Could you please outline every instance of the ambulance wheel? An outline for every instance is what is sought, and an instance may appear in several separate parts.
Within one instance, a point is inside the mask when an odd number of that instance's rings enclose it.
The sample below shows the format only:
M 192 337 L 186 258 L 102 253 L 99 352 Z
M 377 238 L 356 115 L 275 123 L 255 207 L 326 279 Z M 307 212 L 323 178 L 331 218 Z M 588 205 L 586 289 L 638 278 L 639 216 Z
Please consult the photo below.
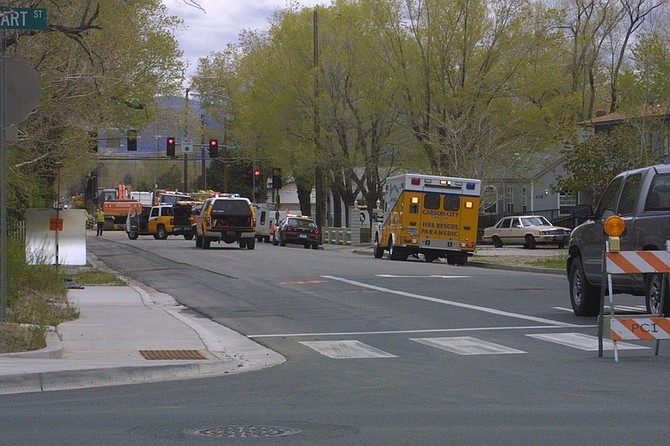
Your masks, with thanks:
M 432 252 L 430 253 L 425 253 L 424 256 L 427 263 L 431 263 L 433 262 L 441 256 L 439 255 L 441 254 Z
M 241 240 L 238 242 L 239 248 L 244 249 L 247 247 L 247 241 L 245 240 Z
M 379 240 L 377 236 L 375 237 L 374 248 L 374 257 L 378 259 L 383 257 L 384 253 L 384 248 L 380 246 Z
M 389 242 L 389 258 L 392 260 L 400 260 L 402 261 L 407 260 L 408 255 L 402 248 L 398 248 L 394 246 L 392 239 L 390 237 Z
M 126 233 L 128 234 L 128 238 L 132 240 L 136 240 L 137 239 L 139 234 L 138 233 L 138 232 L 133 230 Z
M 246 248 L 249 250 L 253 250 L 255 247 L 255 239 L 249 239 L 246 244 Z
M 465 265 L 467 262 L 467 255 L 463 253 L 459 252 L 448 252 L 446 258 L 447 256 L 447 263 L 450 265 Z
M 196 248 L 202 248 L 203 246 L 203 237 L 199 236 L 196 236 L 195 239 Z
M 210 249 L 211 241 L 212 240 L 206 237 L 203 237 L 202 248 L 205 249 Z
M 186 240 L 192 240 L 194 238 L 194 234 L 191 232 L 189 233 L 184 234 L 185 241 Z

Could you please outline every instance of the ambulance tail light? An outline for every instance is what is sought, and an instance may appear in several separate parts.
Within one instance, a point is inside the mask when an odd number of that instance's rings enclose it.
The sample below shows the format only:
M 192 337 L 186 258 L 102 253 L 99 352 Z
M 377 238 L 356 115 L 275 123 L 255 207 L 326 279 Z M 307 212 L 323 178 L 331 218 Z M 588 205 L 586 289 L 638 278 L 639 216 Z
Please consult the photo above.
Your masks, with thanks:
M 404 238 L 403 240 L 405 244 L 417 244 L 417 239 L 413 238 Z
M 420 178 L 416 178 L 414 177 L 412 178 L 411 179 L 411 184 L 414 185 L 420 185 Z
M 471 241 L 466 241 L 468 242 L 461 242 L 461 248 L 470 249 L 474 249 L 475 247 L 475 243 Z

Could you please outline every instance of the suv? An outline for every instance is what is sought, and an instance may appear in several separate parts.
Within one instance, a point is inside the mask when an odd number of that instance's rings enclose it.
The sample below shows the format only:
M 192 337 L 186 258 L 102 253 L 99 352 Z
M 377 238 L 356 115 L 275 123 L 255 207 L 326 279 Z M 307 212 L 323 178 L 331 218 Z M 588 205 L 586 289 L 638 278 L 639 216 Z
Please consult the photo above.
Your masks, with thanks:
M 250 201 L 237 195 L 226 194 L 221 196 L 208 198 L 204 201 L 200 215 L 196 223 L 196 247 L 209 250 L 211 241 L 230 243 L 238 243 L 240 248 L 255 249 L 255 211 Z
M 577 205 L 573 211 L 573 217 L 587 220 L 573 230 L 569 244 L 569 255 L 566 266 L 570 289 L 570 299 L 574 313 L 579 316 L 596 316 L 600 309 L 601 283 L 608 277 L 603 271 L 603 254 L 607 237 L 603 228 L 605 220 L 610 216 L 615 214 L 621 216 L 625 223 L 625 231 L 620 237 L 621 251 L 662 250 L 666 249 L 666 241 L 670 239 L 670 163 L 637 169 L 621 173 L 611 181 L 602 195 L 594 211 L 589 205 Z M 645 296 L 647 312 L 656 315 L 660 314 L 662 274 L 632 274 L 612 275 L 613 292 Z M 670 313 L 669 292 L 666 286 L 662 307 Z
M 320 233 L 319 229 L 315 222 L 311 218 L 302 216 L 287 216 L 277 227 L 275 237 L 273 244 L 284 246 L 288 243 L 297 244 L 302 244 L 306 248 L 318 249 Z

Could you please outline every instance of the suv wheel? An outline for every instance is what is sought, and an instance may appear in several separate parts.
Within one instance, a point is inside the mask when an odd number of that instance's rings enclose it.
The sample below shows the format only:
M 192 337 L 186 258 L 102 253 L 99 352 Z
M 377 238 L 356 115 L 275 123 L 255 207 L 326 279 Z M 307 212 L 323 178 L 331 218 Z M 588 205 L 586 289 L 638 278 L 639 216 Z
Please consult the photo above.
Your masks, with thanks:
M 666 288 L 662 302 L 661 297 L 661 291 L 663 275 L 661 274 L 648 274 L 644 276 L 645 288 L 645 299 L 647 312 L 654 315 L 670 314 L 670 290 Z M 663 311 L 661 311 L 661 301 L 663 304 Z
M 285 237 L 281 236 L 280 239 L 280 243 L 279 241 L 280 246 L 284 246 L 286 245 L 286 241 Z
M 581 259 L 582 258 L 578 257 L 573 260 L 570 268 L 568 277 L 569 281 L 570 297 L 573 312 L 578 316 L 588 316 L 590 317 L 597 316 L 599 312 L 600 296 L 598 287 L 593 286 L 588 283 L 585 275 Z

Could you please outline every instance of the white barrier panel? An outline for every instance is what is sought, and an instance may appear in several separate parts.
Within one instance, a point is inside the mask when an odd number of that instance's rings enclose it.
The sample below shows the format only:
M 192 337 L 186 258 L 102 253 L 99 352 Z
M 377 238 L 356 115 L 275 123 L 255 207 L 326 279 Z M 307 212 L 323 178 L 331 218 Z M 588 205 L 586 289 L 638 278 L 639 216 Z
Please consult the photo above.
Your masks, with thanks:
M 612 341 L 629 340 L 649 340 L 670 339 L 670 319 L 661 317 L 645 318 L 625 318 L 619 317 L 611 319 L 610 323 L 611 337 Z

